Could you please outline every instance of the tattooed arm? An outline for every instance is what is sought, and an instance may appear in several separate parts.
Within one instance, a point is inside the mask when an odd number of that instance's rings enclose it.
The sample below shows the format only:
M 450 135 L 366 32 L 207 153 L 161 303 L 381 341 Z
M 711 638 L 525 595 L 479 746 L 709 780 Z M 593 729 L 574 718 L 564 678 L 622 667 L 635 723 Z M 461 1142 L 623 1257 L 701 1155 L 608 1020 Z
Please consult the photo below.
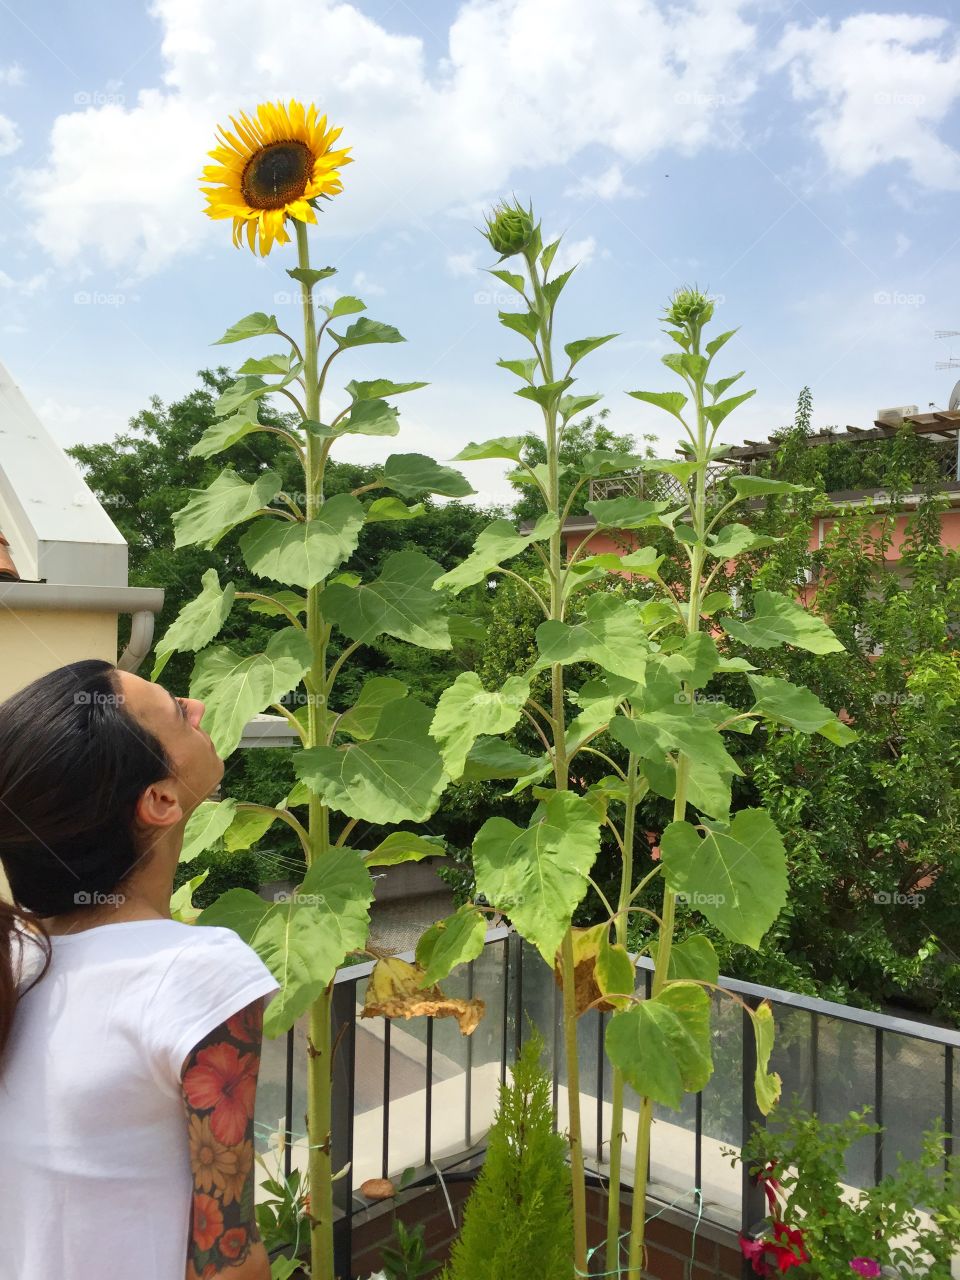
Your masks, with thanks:
M 254 1208 L 255 1176 L 253 1131 L 255 1098 L 262 1038 L 263 999 L 259 998 L 200 1040 L 184 1061 L 180 1078 L 187 1120 L 193 1191 L 185 1280 L 270 1280 L 269 1261 L 257 1229 Z

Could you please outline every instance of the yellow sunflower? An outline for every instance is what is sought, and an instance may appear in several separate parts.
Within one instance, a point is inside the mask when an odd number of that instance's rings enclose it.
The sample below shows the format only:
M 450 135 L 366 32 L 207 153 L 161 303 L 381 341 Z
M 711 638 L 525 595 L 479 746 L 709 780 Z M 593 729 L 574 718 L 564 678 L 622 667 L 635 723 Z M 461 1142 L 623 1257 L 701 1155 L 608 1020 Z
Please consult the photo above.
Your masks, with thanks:
M 245 113 L 231 120 L 234 132 L 218 127 L 222 144 L 207 154 L 218 163 L 204 167 L 201 180 L 219 185 L 201 188 L 209 201 L 205 212 L 213 219 L 233 218 L 233 240 L 240 247 L 245 224 L 250 249 L 256 252 L 258 230 L 260 256 L 268 254 L 275 240 L 284 245 L 290 238 L 283 227 L 288 216 L 306 223 L 316 223 L 315 200 L 329 198 L 343 190 L 338 168 L 353 161 L 347 154 L 350 149 L 332 150 L 341 128 L 327 129 L 326 115 L 318 118 L 316 108 L 291 99 L 289 107 L 280 102 L 259 104 L 254 120 Z

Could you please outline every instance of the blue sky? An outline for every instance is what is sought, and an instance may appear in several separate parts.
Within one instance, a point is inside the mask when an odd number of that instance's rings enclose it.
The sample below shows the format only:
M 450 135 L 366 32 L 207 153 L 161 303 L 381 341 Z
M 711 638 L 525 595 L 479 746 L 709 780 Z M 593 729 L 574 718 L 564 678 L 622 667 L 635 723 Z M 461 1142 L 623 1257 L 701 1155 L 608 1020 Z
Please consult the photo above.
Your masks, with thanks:
M 494 263 L 476 230 L 483 208 L 504 192 L 532 199 L 547 233 L 563 232 L 566 261 L 583 264 L 563 294 L 562 340 L 614 331 L 624 336 L 582 363 L 580 391 L 602 391 L 619 430 L 658 433 L 667 453 L 676 441 L 667 421 L 623 392 L 670 387 L 656 315 L 675 286 L 694 280 L 717 295 L 721 327 L 742 326 L 727 361 L 758 394 L 725 423 L 724 440 L 760 439 L 789 419 L 800 387 L 813 387 L 816 423 L 868 426 L 881 405 L 946 403 L 955 376 L 933 366 L 960 349 L 934 330 L 960 328 L 960 18 L 944 0 L 911 6 L 705 0 L 681 8 L 652 0 L 476 0 L 472 3 L 293 0 L 277 11 L 248 1 L 160 0 L 150 8 L 124 4 L 30 6 L 11 0 L 0 13 L 0 358 L 61 444 L 111 438 L 153 393 L 171 400 L 194 386 L 196 369 L 240 350 L 208 346 L 239 316 L 260 309 L 299 323 L 287 276 L 293 247 L 261 259 L 231 246 L 228 224 L 207 220 L 196 181 L 219 122 L 267 97 L 311 99 L 339 125 L 355 159 L 312 239 L 314 262 L 338 266 L 340 290 L 364 297 L 371 316 L 397 324 L 409 342 L 344 358 L 340 380 L 382 375 L 430 380 L 430 387 L 401 401 L 401 433 L 392 446 L 448 459 L 467 441 L 536 427 L 537 409 L 513 396 L 512 376 L 495 367 L 496 357 L 522 355 L 522 341 L 496 323 L 503 288 L 482 270 Z M 499 463 L 483 463 L 467 472 L 485 498 L 506 496 Z M 383 442 L 358 439 L 341 456 L 374 461 Z

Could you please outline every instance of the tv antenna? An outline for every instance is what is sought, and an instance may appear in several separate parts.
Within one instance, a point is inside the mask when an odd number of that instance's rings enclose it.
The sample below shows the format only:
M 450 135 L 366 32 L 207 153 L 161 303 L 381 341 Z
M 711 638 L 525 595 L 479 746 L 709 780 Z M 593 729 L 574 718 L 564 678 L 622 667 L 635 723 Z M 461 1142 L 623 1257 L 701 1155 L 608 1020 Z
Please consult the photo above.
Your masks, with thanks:
M 937 371 L 960 368 L 960 357 L 949 356 L 946 361 L 937 361 L 934 366 Z M 936 339 L 948 339 L 960 337 L 960 330 L 936 330 L 934 334 Z M 956 407 L 951 403 L 951 408 Z M 956 393 L 956 387 L 953 392 Z

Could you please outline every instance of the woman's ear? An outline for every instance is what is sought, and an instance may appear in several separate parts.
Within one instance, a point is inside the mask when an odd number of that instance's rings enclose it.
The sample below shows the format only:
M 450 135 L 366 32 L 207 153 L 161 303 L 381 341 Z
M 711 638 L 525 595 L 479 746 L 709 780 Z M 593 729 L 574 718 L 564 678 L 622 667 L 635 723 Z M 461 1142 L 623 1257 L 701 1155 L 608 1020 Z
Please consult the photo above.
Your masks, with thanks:
M 174 779 L 169 777 L 148 785 L 141 794 L 137 802 L 134 815 L 136 820 L 145 827 L 166 829 L 174 826 L 184 818 L 184 812 Z

